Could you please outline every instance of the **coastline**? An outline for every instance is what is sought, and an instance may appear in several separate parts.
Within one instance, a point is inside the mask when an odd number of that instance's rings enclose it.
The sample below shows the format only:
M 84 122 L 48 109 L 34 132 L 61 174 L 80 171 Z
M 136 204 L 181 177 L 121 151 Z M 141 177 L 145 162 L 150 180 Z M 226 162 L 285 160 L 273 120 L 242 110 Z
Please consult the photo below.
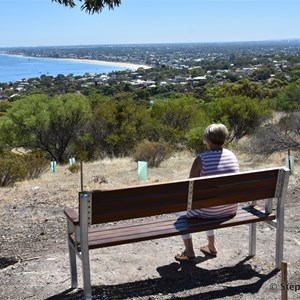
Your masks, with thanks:
M 122 68 L 135 70 L 139 68 L 142 68 L 147 69 L 151 68 L 150 66 L 137 64 L 121 62 L 114 62 L 97 60 L 81 59 L 62 58 L 57 58 L 66 61 L 84 63 L 88 63 L 102 65 L 110 66 L 115 67 L 120 67 Z
M 23 58 L 38 59 L 58 60 L 81 63 L 103 65 L 113 67 L 118 67 L 126 69 L 135 70 L 139 68 L 149 69 L 151 66 L 139 64 L 137 64 L 122 62 L 105 61 L 99 60 L 82 59 L 72 58 L 60 58 L 40 57 L 36 57 L 14 54 L 9 54 L 5 53 L 4 55 L 19 57 Z

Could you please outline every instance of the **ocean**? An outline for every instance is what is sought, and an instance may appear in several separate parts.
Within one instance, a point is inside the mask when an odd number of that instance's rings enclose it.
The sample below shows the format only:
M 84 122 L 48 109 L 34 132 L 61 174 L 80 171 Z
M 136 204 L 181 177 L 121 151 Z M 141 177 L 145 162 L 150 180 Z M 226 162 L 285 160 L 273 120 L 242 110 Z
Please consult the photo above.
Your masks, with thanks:
M 0 83 L 4 83 L 13 82 L 24 79 L 39 77 L 42 75 L 55 76 L 62 74 L 66 76 L 70 74 L 77 75 L 83 75 L 87 73 L 92 75 L 98 73 L 104 73 L 106 74 L 113 71 L 117 71 L 124 70 L 124 68 L 120 67 L 101 65 L 89 63 L 74 62 L 55 59 L 39 58 L 35 58 L 12 56 L 0 53 Z

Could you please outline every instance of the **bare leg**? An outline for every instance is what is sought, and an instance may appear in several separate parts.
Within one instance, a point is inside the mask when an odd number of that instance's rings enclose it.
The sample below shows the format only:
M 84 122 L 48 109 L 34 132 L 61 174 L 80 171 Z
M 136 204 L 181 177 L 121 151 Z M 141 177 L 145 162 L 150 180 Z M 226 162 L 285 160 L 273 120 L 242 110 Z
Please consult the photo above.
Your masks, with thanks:
M 208 245 L 209 249 L 213 252 L 217 252 L 215 245 L 215 236 L 213 235 L 211 236 L 207 236 L 208 241 Z
M 208 244 L 207 245 L 200 248 L 200 250 L 206 254 L 208 254 L 215 257 L 217 254 L 217 252 L 215 244 L 215 237 L 214 232 L 213 230 L 205 232 L 207 233 Z
M 185 254 L 189 257 L 195 257 L 195 251 L 194 253 L 192 238 L 188 238 L 190 239 L 183 239 L 183 240 L 185 247 Z
M 192 240 L 191 235 L 184 235 L 186 236 L 182 236 L 185 248 L 185 250 L 181 253 L 177 253 L 179 254 L 175 255 L 175 260 L 180 261 L 192 261 L 195 257 L 195 253 L 193 248 L 193 244 Z

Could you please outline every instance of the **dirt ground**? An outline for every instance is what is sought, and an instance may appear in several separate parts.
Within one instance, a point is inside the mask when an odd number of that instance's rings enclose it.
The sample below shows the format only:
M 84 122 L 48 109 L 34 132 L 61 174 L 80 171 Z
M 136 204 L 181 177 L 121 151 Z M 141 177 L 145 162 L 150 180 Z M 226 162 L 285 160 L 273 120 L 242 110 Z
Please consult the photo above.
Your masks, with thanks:
M 274 270 L 275 240 L 275 229 L 266 224 L 258 224 L 257 237 L 257 255 L 252 258 L 247 257 L 248 249 L 248 225 L 219 230 L 217 234 L 218 258 L 209 259 L 202 254 L 198 248 L 206 242 L 204 232 L 193 235 L 198 257 L 195 263 L 181 264 L 174 260 L 174 255 L 183 248 L 180 237 L 175 237 L 95 250 L 91 252 L 91 274 L 94 299 L 140 299 L 144 300 L 165 299 L 281 299 L 281 273 Z M 32 181 L 17 184 L 13 187 L 0 189 L 0 299 L 82 299 L 81 265 L 78 261 L 79 288 L 74 290 L 70 289 L 70 276 L 66 237 L 66 222 L 63 212 L 64 207 L 77 207 L 77 193 L 80 188 L 80 176 L 69 172 L 66 167 L 58 167 L 57 174 L 47 173 L 40 178 Z M 286 206 L 285 227 L 284 259 L 288 264 L 288 299 L 300 299 L 300 208 L 300 177 L 295 173 L 290 179 Z M 102 187 L 136 183 L 136 164 L 129 161 L 105 162 L 84 166 L 84 178 L 85 188 Z M 149 171 L 149 181 L 163 181 L 171 179 L 186 178 L 192 159 L 179 157 L 157 169 Z

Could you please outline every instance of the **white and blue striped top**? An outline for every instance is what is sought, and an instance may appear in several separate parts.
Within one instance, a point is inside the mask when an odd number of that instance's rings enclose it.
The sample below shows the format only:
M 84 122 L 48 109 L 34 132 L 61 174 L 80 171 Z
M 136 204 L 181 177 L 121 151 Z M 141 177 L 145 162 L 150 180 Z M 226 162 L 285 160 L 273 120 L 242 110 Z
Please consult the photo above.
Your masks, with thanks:
M 237 159 L 234 153 L 227 149 L 220 149 L 218 150 L 210 150 L 204 153 L 199 155 L 202 163 L 202 168 L 200 176 L 221 175 L 219 174 L 235 173 L 239 172 L 239 164 Z M 187 217 L 208 218 L 220 218 L 235 215 L 237 210 L 238 204 L 229 204 L 207 208 L 191 210 L 187 212 Z

